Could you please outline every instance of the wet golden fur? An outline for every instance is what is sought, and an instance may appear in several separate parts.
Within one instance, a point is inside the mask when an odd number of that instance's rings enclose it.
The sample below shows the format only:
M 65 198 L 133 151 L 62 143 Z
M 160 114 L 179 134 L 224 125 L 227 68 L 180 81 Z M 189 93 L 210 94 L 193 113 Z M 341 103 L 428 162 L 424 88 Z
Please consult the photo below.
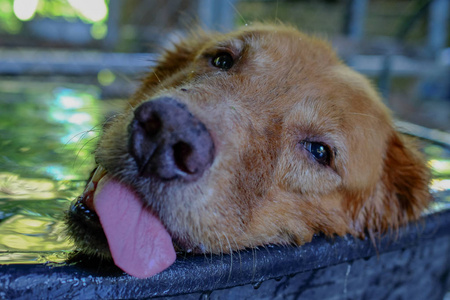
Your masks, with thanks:
M 227 34 L 197 33 L 179 43 L 163 54 L 127 107 L 104 132 L 96 153 L 96 160 L 118 179 L 132 186 L 158 215 L 171 234 L 176 244 L 182 248 L 217 253 L 272 243 L 282 244 L 293 243 L 300 245 L 311 240 L 314 233 L 322 232 L 329 236 L 351 234 L 362 237 L 366 230 L 371 234 L 384 232 L 389 228 L 396 228 L 412 220 L 418 219 L 430 200 L 428 189 L 429 172 L 421 156 L 408 139 L 394 130 L 390 113 L 368 80 L 343 64 L 325 41 L 303 34 L 291 27 L 275 25 L 255 25 Z M 136 168 L 126 148 L 128 136 L 127 127 L 132 118 L 132 110 L 141 103 L 161 96 L 170 96 L 185 104 L 192 114 L 206 125 L 215 143 L 215 158 L 211 167 L 196 182 L 149 183 L 136 179 Z M 329 167 L 319 164 L 299 143 L 304 140 L 326 143 L 333 151 L 333 157 Z M 225 71 L 212 66 L 211 59 L 219 52 L 231 53 L 236 62 L 230 70 Z

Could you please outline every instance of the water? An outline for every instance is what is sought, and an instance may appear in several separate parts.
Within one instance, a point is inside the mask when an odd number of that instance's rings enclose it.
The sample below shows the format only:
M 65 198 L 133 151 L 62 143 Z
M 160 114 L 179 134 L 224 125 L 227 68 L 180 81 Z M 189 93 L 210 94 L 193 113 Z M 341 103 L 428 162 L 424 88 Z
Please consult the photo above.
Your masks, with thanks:
M 0 264 L 23 263 L 63 262 L 73 248 L 72 243 L 65 237 L 63 220 L 64 214 L 73 199 L 82 191 L 87 177 L 93 166 L 92 151 L 95 145 L 96 133 L 95 126 L 103 121 L 102 102 L 98 100 L 99 91 L 95 87 L 70 84 L 60 84 L 41 82 L 9 81 L 1 80 L 0 85 Z
M 45 82 L 31 82 L 20 80 L 0 80 L 0 264 L 35 263 L 63 263 L 74 247 L 64 234 L 63 217 L 72 200 L 81 193 L 88 176 L 93 167 L 92 152 L 95 146 L 98 129 L 109 109 L 110 103 L 99 100 L 99 90 L 94 86 Z M 429 144 L 424 150 L 430 159 L 430 163 L 434 169 L 434 179 L 431 186 L 434 191 L 440 193 L 440 201 L 434 205 L 430 212 L 450 207 L 450 151 L 436 145 Z

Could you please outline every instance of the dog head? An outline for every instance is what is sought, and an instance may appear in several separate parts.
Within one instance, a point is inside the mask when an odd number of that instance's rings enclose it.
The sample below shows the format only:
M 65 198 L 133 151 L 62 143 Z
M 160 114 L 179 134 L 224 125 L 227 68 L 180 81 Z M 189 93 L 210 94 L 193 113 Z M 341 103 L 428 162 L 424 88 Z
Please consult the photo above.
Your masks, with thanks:
M 344 65 L 326 42 L 303 34 L 292 28 L 283 26 L 254 25 L 229 34 L 197 33 L 166 51 L 144 81 L 140 89 L 104 131 L 95 154 L 98 167 L 84 194 L 69 212 L 69 226 L 76 243 L 86 251 L 93 253 L 108 252 L 107 238 L 114 261 L 128 273 L 140 277 L 153 275 L 170 265 L 175 258 L 173 246 L 184 251 L 220 253 L 272 243 L 300 245 L 311 240 L 314 233 L 363 236 L 365 232 L 379 233 L 417 219 L 429 201 L 428 186 L 428 171 L 422 158 L 411 143 L 394 130 L 390 114 L 369 82 L 362 76 Z

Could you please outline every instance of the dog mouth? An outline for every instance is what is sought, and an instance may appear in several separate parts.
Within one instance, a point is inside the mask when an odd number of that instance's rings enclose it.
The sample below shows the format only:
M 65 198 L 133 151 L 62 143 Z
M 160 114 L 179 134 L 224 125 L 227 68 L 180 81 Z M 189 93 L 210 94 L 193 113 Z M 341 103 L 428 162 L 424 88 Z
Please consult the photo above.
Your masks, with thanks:
M 144 203 L 132 188 L 122 183 L 112 176 L 102 167 L 98 165 L 83 193 L 75 205 L 82 210 L 88 220 L 96 224 L 98 220 L 106 237 L 110 252 L 115 264 L 128 274 L 140 278 L 146 278 L 154 275 L 169 267 L 177 259 L 171 236 L 154 212 L 148 207 Z

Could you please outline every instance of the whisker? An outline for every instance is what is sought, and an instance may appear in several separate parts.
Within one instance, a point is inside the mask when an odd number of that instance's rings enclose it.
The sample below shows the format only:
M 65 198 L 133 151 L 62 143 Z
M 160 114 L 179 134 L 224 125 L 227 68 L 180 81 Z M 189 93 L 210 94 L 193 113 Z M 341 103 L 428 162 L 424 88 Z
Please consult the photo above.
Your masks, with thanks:
M 208 251 L 204 251 L 203 254 L 205 260 L 209 262 L 210 262 L 208 258 Z
M 72 167 L 75 167 L 75 165 L 80 154 L 80 153 L 86 146 L 88 144 L 92 141 L 98 138 L 98 136 L 96 136 L 92 138 L 85 142 L 83 146 L 79 149 L 76 155 L 76 157 L 73 163 Z
M 101 127 L 104 128 L 110 121 L 118 116 L 119 116 L 124 114 L 116 114 L 112 115 L 107 118 L 102 122 Z
M 267 252 L 268 256 L 272 255 L 271 254 L 270 250 L 268 249 L 267 245 L 263 245 L 263 247 Z
M 240 250 L 236 241 L 235 237 L 233 237 L 233 241 L 236 247 L 236 250 L 239 257 L 239 264 L 241 270 L 242 267 L 242 263 L 241 250 Z
M 227 241 L 230 252 L 229 255 L 230 253 L 230 262 L 229 275 L 227 281 L 229 281 L 231 277 L 233 265 L 233 253 L 232 248 L 227 235 L 225 233 L 224 235 Z
M 96 130 L 91 129 L 89 130 L 80 132 L 76 134 L 75 134 L 68 140 L 64 143 L 64 146 L 66 146 L 77 137 L 81 135 L 81 136 L 77 142 L 81 139 L 83 139 L 86 134 L 90 132 L 94 132 Z
M 136 108 L 132 105 L 130 101 L 126 101 L 126 103 L 129 107 L 131 110 L 132 111 L 136 110 L 134 109 Z
M 257 269 L 256 262 L 257 262 L 256 257 L 256 251 L 257 247 L 252 247 L 251 250 L 252 250 L 253 264 L 253 268 L 252 281 L 256 280 L 255 279 L 256 273 L 256 267 Z
M 210 254 L 210 258 L 211 264 L 213 260 L 213 256 L 212 245 L 209 246 Z
M 214 228 L 214 233 L 216 234 L 220 247 L 220 251 L 221 259 L 222 265 L 223 263 L 224 252 L 223 249 L 222 242 L 216 230 Z
M 86 156 L 83 161 L 79 164 L 78 171 L 81 167 L 81 166 L 85 165 L 86 161 L 91 157 Z
M 240 18 L 244 23 L 245 24 L 247 25 L 247 22 L 240 12 L 237 10 L 236 6 L 232 4 L 230 0 L 227 0 L 228 3 L 233 9 Z
M 279 0 L 277 0 L 276 4 L 275 17 L 275 21 L 279 20 L 278 19 L 278 12 Z
M 165 88 L 163 84 L 162 83 L 162 82 L 155 71 L 153 71 L 153 73 L 157 79 L 158 81 L 162 86 L 163 87 Z

